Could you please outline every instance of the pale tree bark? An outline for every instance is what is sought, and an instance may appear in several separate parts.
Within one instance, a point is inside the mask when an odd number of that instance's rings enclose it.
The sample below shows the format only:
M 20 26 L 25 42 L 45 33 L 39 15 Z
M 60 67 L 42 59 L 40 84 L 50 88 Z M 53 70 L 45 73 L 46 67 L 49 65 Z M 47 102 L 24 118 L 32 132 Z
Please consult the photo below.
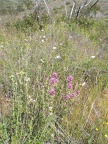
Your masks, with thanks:
M 89 5 L 93 0 L 86 0 L 85 4 L 84 5 L 85 7 Z
M 50 13 L 48 5 L 47 6 L 46 0 L 43 0 L 44 3 L 48 14 L 50 17 Z
M 84 4 L 80 4 L 80 5 L 77 12 L 76 17 L 79 18 L 82 8 L 83 10 Z
M 86 11 L 87 12 L 82 14 L 84 15 L 85 14 L 92 9 L 99 1 L 100 0 L 86 0 L 83 4 L 82 2 L 76 10 L 76 6 L 77 2 L 76 0 L 73 0 L 73 2 L 71 10 L 68 16 L 68 10 L 66 4 L 66 0 L 63 0 L 65 11 L 66 18 L 67 18 L 71 19 L 74 13 L 76 16 L 76 18 L 79 18 L 81 14 L 81 12 L 85 7 L 86 9 L 85 8 Z M 36 3 L 36 5 L 34 9 L 36 10 L 37 8 L 38 18 L 40 22 L 41 13 L 42 15 L 41 8 L 41 2 L 43 2 L 45 6 L 45 8 L 49 16 L 51 16 L 50 11 L 50 10 L 46 1 L 47 0 L 37 0 Z M 88 10 L 87 7 L 91 4 L 90 8 Z
M 89 8 L 91 9 L 100 1 L 98 0 Z
M 70 17 L 69 18 L 71 19 L 73 13 L 75 8 L 76 2 L 76 0 L 74 0 L 72 8 L 70 13 Z
M 79 18 L 81 11 L 83 8 L 89 6 L 92 1 L 93 3 L 93 0 L 86 0 L 86 2 L 85 3 L 80 5 L 78 9 L 76 17 Z M 97 3 L 99 0 L 98 0 L 93 4 L 92 5 L 89 10 L 93 8 Z

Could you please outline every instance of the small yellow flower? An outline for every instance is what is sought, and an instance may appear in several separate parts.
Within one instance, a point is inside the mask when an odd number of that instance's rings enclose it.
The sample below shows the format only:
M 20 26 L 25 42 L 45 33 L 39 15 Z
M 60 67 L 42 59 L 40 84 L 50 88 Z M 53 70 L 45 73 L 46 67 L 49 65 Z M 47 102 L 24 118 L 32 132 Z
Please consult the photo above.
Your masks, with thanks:
M 108 135 L 106 134 L 105 133 L 105 137 L 108 138 Z
M 96 131 L 98 131 L 98 128 L 96 128 Z
M 108 121 L 106 124 L 108 125 Z

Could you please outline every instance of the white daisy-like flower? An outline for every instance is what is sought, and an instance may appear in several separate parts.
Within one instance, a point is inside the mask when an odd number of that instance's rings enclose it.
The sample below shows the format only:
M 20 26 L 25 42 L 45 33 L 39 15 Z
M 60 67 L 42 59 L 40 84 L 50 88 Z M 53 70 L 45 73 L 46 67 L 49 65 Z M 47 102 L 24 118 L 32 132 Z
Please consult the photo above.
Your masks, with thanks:
M 27 39 L 23 39 L 26 41 L 24 42 L 28 42 L 28 40 Z
M 45 42 L 43 38 L 41 41 L 43 44 Z
M 92 59 L 96 58 L 94 57 L 96 56 L 91 56 Z
M 3 48 L 3 45 L 0 45 L 0 48 Z
M 51 137 L 54 137 L 54 134 L 51 134 Z
M 41 31 L 43 32 L 45 30 L 42 29 Z
M 33 102 L 32 103 L 37 101 L 35 100 L 31 98 L 30 97 L 29 102 Z
M 62 43 L 60 43 L 60 46 L 62 46 Z
M 72 39 L 72 36 L 70 34 L 69 39 Z
M 47 37 L 43 36 L 41 37 L 44 39 Z
M 52 111 L 53 108 L 51 107 L 49 107 L 49 111 Z
M 82 86 L 85 86 L 86 84 L 86 82 L 84 82 L 83 81 Z
M 28 81 L 29 83 L 30 79 L 29 77 L 25 77 L 24 79 L 27 83 Z
M 42 59 L 39 60 L 43 63 L 44 63 L 44 60 Z
M 11 74 L 10 78 L 14 78 L 16 76 L 12 75 Z
M 61 57 L 62 56 L 58 55 L 54 58 L 57 59 L 61 59 Z
M 50 111 L 50 115 L 53 115 L 52 111 L 51 113 Z
M 56 47 L 51 48 L 54 50 L 56 50 Z

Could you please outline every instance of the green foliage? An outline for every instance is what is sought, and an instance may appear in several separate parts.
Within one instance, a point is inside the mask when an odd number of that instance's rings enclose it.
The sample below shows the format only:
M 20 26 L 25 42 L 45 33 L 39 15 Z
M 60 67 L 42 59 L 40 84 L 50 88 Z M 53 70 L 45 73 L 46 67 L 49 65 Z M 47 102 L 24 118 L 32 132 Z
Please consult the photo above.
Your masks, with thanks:
M 23 4 L 25 5 L 27 9 L 32 9 L 34 5 L 34 3 L 30 0 L 23 0 Z
M 13 28 L 15 27 L 17 30 L 18 31 L 25 32 L 23 33 L 27 33 L 31 34 L 29 33 L 34 32 L 45 27 L 50 21 L 48 20 L 50 20 L 49 16 L 45 15 L 46 14 L 42 15 L 43 16 L 39 19 L 36 11 L 35 13 L 31 14 L 28 16 L 24 16 L 22 20 L 20 19 L 16 20 L 18 21 L 12 23 L 8 23 L 6 24 L 7 28 L 12 27 L 10 28 L 14 27 Z
M 17 0 L 18 1 L 14 0 L 14 1 L 9 0 L 5 1 L 7 0 L 3 1 L 0 1 L 0 15 L 15 14 L 19 14 L 17 13 L 22 12 L 26 10 L 27 8 L 29 10 L 33 8 L 34 4 L 31 0 L 21 0 L 23 1 Z
M 91 144 L 99 144 L 107 142 L 107 132 L 108 120 L 107 109 L 108 101 L 107 103 L 108 86 L 107 82 L 108 74 L 108 66 L 107 59 L 108 57 L 106 48 L 107 46 L 107 37 L 106 40 L 106 44 L 104 50 L 97 46 L 101 44 L 100 40 L 107 35 L 106 21 L 102 20 L 95 20 L 86 18 L 82 18 L 75 20 L 68 20 L 63 16 L 52 20 L 50 23 L 48 15 L 43 15 L 39 22 L 38 19 L 37 13 L 35 13 L 13 23 L 7 24 L 7 31 L 1 31 L 0 40 L 0 96 L 0 108 L 2 107 L 0 115 L 1 120 L 0 123 L 0 143 L 10 143 L 14 144 L 21 143 L 31 144 L 29 143 L 37 144 L 50 143 L 54 144 L 58 143 Z M 50 83 L 53 72 L 57 72 L 58 81 L 54 86 Z M 72 89 L 67 88 L 68 84 L 67 78 L 69 75 L 73 75 L 72 85 Z M 76 93 L 79 89 L 81 93 L 68 99 L 64 96 L 68 94 Z M 55 90 L 55 95 L 51 95 L 49 91 L 53 89 Z M 9 102 L 5 101 L 5 94 L 9 100 Z M 9 109 L 6 109 L 8 102 L 10 105 Z M 29 33 L 29 35 L 25 35 L 25 33 Z M 39 29 L 41 25 L 42 30 Z M 90 57 L 94 55 L 96 57 Z M 101 51 L 101 53 L 96 53 Z

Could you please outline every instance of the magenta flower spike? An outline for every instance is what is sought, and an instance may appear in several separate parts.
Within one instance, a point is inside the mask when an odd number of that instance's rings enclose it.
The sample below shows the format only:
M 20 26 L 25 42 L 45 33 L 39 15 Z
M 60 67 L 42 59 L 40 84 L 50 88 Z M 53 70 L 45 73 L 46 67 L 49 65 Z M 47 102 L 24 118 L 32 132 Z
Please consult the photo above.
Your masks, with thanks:
M 76 95 L 77 94 L 73 93 L 72 92 L 71 97 L 75 97 Z
M 59 78 L 55 79 L 55 83 L 58 83 L 59 80 L 57 79 Z
M 70 82 L 72 82 L 73 78 L 71 75 L 67 77 L 67 81 Z
M 55 78 L 52 77 L 50 80 L 50 84 L 53 85 L 55 84 Z
M 72 84 L 70 82 L 68 85 L 68 89 L 72 89 Z
M 65 98 L 67 101 L 70 97 L 68 94 L 66 94 Z
M 76 92 L 78 96 L 80 94 L 80 90 L 79 90 Z
M 57 78 L 57 73 L 55 71 L 52 76 L 52 78 L 58 79 Z
M 53 95 L 51 96 L 55 95 L 55 90 L 53 89 L 50 90 L 50 95 Z

